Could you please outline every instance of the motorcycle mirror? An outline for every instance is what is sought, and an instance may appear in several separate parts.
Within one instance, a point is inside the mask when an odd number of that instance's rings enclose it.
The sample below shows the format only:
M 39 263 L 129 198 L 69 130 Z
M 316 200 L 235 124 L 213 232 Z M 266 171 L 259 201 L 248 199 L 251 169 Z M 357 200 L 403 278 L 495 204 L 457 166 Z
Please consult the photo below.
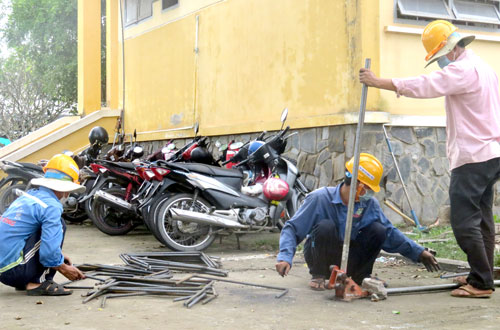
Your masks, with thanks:
M 239 149 L 243 146 L 243 142 L 235 142 L 237 143 L 233 143 L 230 145 L 230 149 L 232 150 Z
M 137 133 L 135 128 L 134 131 L 134 135 L 133 133 L 134 141 L 136 141 L 137 137 Z
M 194 126 L 194 130 L 195 136 L 198 134 L 199 128 L 199 123 L 197 122 L 195 122 Z
M 176 147 L 174 143 L 169 143 L 165 148 L 169 149 L 167 150 L 169 151 L 175 149 L 175 147 Z
M 288 113 L 288 108 L 285 108 L 282 112 L 280 121 L 283 123 L 286 121 Z
M 218 148 L 220 148 L 222 145 L 220 141 L 218 139 L 215 143 L 215 146 Z

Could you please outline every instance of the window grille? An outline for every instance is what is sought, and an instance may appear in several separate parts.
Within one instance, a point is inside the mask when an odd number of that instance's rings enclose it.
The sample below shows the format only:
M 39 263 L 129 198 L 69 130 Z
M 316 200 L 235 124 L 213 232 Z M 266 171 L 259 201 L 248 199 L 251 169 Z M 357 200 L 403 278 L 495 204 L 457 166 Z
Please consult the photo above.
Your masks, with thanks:
M 396 17 L 408 20 L 427 21 L 431 21 L 435 19 L 443 19 L 448 20 L 455 24 L 459 25 L 474 26 L 482 28 L 496 29 L 500 29 L 500 0 L 395 0 L 396 10 Z

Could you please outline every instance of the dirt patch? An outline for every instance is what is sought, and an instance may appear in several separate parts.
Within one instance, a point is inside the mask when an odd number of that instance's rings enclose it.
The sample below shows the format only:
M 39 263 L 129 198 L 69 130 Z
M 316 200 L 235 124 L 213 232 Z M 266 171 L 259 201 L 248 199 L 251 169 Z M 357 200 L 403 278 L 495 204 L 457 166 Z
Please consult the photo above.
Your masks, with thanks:
M 104 308 L 100 308 L 100 301 L 95 300 L 83 305 L 79 291 L 68 297 L 30 297 L 0 284 L 0 329 L 115 329 L 120 327 L 130 329 L 163 329 L 168 328 L 191 329 L 408 329 L 451 329 L 496 328 L 500 318 L 497 311 L 500 303 L 500 296 L 495 293 L 491 299 L 477 300 L 453 298 L 446 292 L 414 295 L 390 296 L 387 301 L 373 302 L 365 299 L 348 303 L 330 300 L 332 292 L 314 292 L 307 287 L 309 276 L 302 255 L 296 256 L 290 275 L 283 279 L 274 272 L 275 251 L 264 249 L 270 244 L 262 244 L 262 240 L 276 241 L 279 234 L 247 235 L 241 238 L 241 250 L 236 250 L 237 244 L 235 238 L 224 238 L 221 245 L 217 240 L 207 253 L 222 257 L 223 267 L 230 271 L 229 279 L 290 288 L 290 293 L 280 299 L 274 298 L 276 291 L 220 282 L 215 285 L 220 297 L 206 305 L 197 305 L 190 309 L 185 308 L 181 302 L 174 303 L 171 298 L 149 297 L 134 297 L 109 300 Z M 68 229 L 64 250 L 75 263 L 94 263 L 121 264 L 119 253 L 142 251 L 159 251 L 166 250 L 147 232 L 139 230 L 122 237 L 107 236 L 90 226 L 79 226 L 71 225 Z M 392 287 L 414 286 L 447 283 L 452 281 L 440 279 L 433 274 L 425 272 L 423 267 L 410 263 L 391 260 L 375 264 L 375 273 Z M 63 278 L 59 274 L 56 280 L 62 282 Z

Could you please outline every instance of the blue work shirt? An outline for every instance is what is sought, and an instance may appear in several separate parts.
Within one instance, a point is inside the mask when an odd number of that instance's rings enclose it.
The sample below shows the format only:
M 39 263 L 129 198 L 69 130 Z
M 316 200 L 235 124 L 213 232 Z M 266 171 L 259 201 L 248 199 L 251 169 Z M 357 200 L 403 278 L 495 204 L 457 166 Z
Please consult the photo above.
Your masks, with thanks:
M 347 206 L 343 204 L 340 194 L 340 189 L 342 184 L 335 187 L 326 187 L 320 188 L 310 193 L 306 198 L 303 204 L 294 216 L 285 225 L 281 232 L 280 241 L 280 251 L 277 257 L 277 261 L 285 261 L 292 265 L 292 260 L 296 251 L 296 247 L 313 229 L 319 222 L 325 219 L 329 219 L 334 222 L 338 230 L 340 236 L 339 240 L 344 241 L 347 212 Z M 420 255 L 424 249 L 393 226 L 383 213 L 379 203 L 375 198 L 371 198 L 368 202 L 355 202 L 354 207 L 351 236 L 351 240 L 355 240 L 360 230 L 375 222 L 381 223 L 386 229 L 386 238 L 381 249 L 391 253 L 398 253 L 414 261 L 418 261 Z
M 0 273 L 4 272 L 20 264 L 23 260 L 23 249 L 28 238 L 41 230 L 41 241 L 39 253 L 40 255 L 39 261 L 45 267 L 55 267 L 61 265 L 64 261 L 61 249 L 63 237 L 63 229 L 61 221 L 61 217 L 63 209 L 62 205 L 53 191 L 44 187 L 30 190 L 26 193 L 15 200 L 0 218 Z

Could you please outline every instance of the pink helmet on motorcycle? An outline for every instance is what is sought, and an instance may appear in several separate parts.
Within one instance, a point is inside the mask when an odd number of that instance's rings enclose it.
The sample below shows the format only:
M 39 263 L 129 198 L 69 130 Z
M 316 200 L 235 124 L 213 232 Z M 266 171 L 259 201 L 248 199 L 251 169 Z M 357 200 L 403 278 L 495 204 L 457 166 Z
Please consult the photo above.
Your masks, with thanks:
M 269 177 L 264 183 L 263 188 L 263 192 L 265 197 L 270 200 L 277 200 L 275 201 L 283 200 L 287 195 L 289 191 L 289 186 L 287 182 L 279 178 L 275 177 Z

